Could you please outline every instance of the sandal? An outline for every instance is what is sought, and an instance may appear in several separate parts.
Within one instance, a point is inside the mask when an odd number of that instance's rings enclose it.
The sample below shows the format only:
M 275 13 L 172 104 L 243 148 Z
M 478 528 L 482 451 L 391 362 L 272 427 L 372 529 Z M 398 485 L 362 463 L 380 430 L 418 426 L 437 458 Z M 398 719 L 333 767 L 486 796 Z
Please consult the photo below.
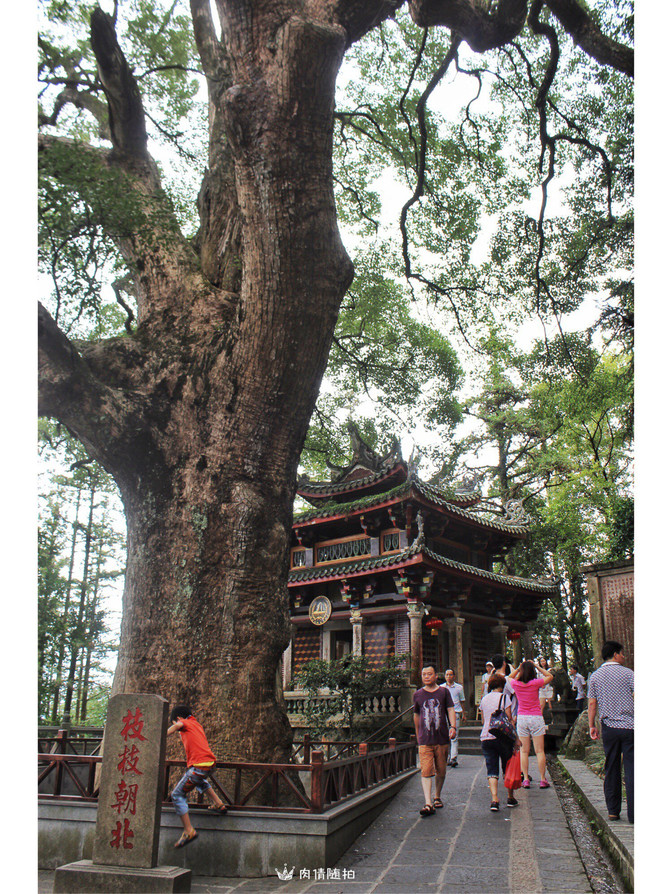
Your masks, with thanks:
M 425 816 L 431 815 L 435 813 L 435 809 L 432 805 L 426 804 L 419 812 L 422 817 L 427 817 Z
M 198 837 L 198 832 L 194 831 L 193 835 L 188 835 L 188 833 L 184 832 L 174 846 L 176 848 L 183 848 Z
M 439 798 L 434 798 L 433 805 L 434 809 L 439 809 L 444 807 L 442 800 Z
M 222 815 L 227 812 L 227 805 L 223 804 L 220 806 L 212 805 L 208 807 L 208 811 L 214 812 Z

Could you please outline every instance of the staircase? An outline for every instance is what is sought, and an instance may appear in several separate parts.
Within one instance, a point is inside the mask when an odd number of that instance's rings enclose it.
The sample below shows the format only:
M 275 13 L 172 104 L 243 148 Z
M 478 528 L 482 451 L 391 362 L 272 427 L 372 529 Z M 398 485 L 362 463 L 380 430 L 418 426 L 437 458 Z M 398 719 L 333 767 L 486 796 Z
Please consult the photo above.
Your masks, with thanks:
M 459 734 L 459 754 L 483 756 L 480 745 L 480 735 L 482 727 L 481 723 L 474 720 L 466 720 L 461 723 Z
M 572 706 L 555 705 L 551 723 L 545 737 L 545 752 L 556 752 L 578 715 L 577 709 Z M 466 720 L 461 723 L 459 738 L 459 753 L 466 755 L 482 755 L 480 743 L 481 721 Z

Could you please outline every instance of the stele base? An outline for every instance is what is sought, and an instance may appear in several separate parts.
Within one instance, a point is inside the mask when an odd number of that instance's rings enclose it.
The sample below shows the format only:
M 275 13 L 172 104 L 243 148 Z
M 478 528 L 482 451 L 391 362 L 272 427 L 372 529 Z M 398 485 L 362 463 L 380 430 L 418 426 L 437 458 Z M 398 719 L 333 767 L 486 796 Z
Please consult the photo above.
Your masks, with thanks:
M 95 891 L 104 894 L 150 894 L 168 892 L 176 894 L 190 894 L 192 870 L 173 866 L 159 866 L 145 869 L 94 864 L 91 860 L 82 860 L 56 868 L 54 880 L 54 894 L 90 894 Z

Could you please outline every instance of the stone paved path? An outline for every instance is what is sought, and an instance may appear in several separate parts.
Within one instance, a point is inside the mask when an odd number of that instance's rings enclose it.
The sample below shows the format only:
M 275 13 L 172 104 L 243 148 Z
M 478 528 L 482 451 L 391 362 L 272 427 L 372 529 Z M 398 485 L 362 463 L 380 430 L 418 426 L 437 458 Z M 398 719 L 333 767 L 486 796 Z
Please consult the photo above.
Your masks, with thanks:
M 323 868 L 340 871 L 340 880 L 299 879 L 301 867 L 295 867 L 293 880 L 212 878 L 199 876 L 197 864 L 193 866 L 192 894 L 372 894 L 417 894 L 446 892 L 456 894 L 588 894 L 592 891 L 554 789 L 540 790 L 534 780 L 531 789 L 518 792 L 519 808 L 492 813 L 489 809 L 490 800 L 482 757 L 461 755 L 458 768 L 449 770 L 443 794 L 445 808 L 424 819 L 417 813 L 423 802 L 419 776 L 414 777 L 376 820 L 334 866 Z M 39 894 L 50 894 L 53 873 L 40 873 Z

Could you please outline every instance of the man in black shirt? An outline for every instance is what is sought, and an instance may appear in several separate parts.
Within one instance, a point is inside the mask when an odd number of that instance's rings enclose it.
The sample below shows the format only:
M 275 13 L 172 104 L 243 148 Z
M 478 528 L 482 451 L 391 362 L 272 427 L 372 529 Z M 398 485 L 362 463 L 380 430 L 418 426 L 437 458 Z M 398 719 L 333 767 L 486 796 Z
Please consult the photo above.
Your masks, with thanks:
M 418 744 L 422 787 L 426 804 L 420 809 L 420 815 L 427 816 L 435 813 L 435 809 L 444 807 L 440 796 L 446 773 L 447 753 L 451 739 L 456 735 L 456 713 L 449 691 L 436 683 L 436 670 L 431 666 L 426 666 L 421 671 L 423 687 L 417 690 L 413 696 L 414 712 L 413 716 Z M 431 797 L 432 781 L 435 777 L 435 797 Z

